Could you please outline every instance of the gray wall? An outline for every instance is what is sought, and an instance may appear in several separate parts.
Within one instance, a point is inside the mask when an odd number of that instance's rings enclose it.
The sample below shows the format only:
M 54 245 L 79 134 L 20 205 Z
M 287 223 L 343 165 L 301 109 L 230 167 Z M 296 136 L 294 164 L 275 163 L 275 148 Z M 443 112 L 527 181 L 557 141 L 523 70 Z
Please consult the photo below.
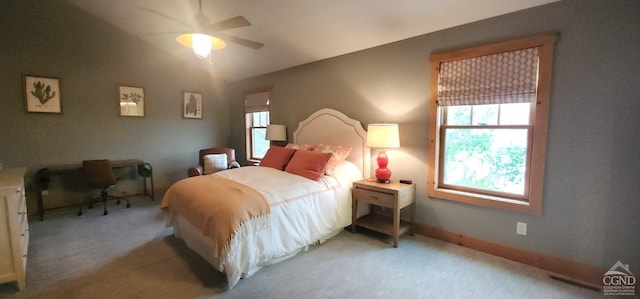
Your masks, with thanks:
M 192 63 L 179 61 L 144 42 L 59 0 L 40 1 L 36 0 L 3 0 L 0 12 L 0 34 L 2 38 L 0 50 L 0 91 L 0 155 L 5 167 L 28 166 L 28 199 L 30 212 L 34 212 L 35 195 L 33 185 L 33 174 L 37 169 L 50 165 L 77 163 L 84 159 L 98 158 L 121 159 L 135 158 L 147 161 L 153 165 L 156 186 L 162 188 L 185 176 L 187 167 L 197 163 L 197 152 L 200 148 L 227 144 L 229 129 L 228 107 L 221 99 L 214 79 Z M 22 76 L 26 74 L 60 78 L 63 114 L 25 113 Z M 145 88 L 146 114 L 144 118 L 119 117 L 117 88 L 120 84 Z M 184 90 L 203 93 L 203 120 L 182 119 L 182 98 Z
M 640 135 L 640 2 L 633 0 L 597 1 L 563 1 L 438 32 L 234 83 L 226 91 L 232 110 L 232 145 L 243 151 L 242 97 L 244 89 L 273 84 L 272 122 L 288 125 L 289 139 L 298 122 L 318 109 L 327 107 L 339 110 L 367 125 L 373 122 L 399 122 L 402 148 L 388 152 L 393 177 L 412 179 L 418 186 L 418 222 L 501 244 L 564 258 L 607 269 L 618 260 L 631 265 L 631 269 L 640 269 L 640 236 L 638 232 L 640 208 Z M 545 177 L 543 213 L 538 217 L 430 198 L 426 196 L 428 103 L 430 77 L 428 59 L 431 53 L 479 45 L 548 31 L 560 32 L 555 54 L 550 111 L 548 151 Z M 515 235 L 517 221 L 528 222 L 528 237 Z

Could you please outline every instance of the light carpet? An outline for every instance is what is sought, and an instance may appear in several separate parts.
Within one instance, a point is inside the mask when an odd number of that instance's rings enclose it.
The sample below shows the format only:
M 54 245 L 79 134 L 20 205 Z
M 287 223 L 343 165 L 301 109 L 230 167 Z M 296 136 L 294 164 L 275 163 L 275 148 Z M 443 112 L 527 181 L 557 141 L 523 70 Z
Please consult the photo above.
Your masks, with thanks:
M 264 268 L 251 277 L 241 280 L 232 290 L 226 290 L 225 276 L 219 273 L 204 260 L 172 235 L 172 228 L 165 228 L 158 200 L 153 202 L 146 198 L 134 198 L 130 209 L 110 203 L 108 216 L 101 216 L 102 208 L 86 210 L 83 216 L 75 216 L 76 209 L 59 210 L 47 213 L 43 222 L 36 218 L 30 219 L 30 238 L 26 289 L 18 292 L 15 283 L 0 284 L 0 297 L 15 298 L 315 298 L 597 298 L 603 296 L 598 292 L 550 279 L 545 271 L 462 247 L 421 236 L 402 236 L 398 248 L 390 247 L 388 239 L 374 233 L 354 234 L 345 231 L 326 242 L 283 262 Z

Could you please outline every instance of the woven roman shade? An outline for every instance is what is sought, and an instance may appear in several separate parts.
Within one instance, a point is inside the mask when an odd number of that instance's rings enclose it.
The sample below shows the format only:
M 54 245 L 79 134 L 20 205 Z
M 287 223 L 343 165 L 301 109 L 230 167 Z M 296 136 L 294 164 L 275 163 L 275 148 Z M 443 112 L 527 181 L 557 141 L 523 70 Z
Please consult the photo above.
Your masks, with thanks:
M 518 103 L 524 103 L 535 102 L 536 98 L 539 54 L 538 48 L 536 47 L 470 58 L 441 62 L 439 70 L 437 104 L 441 106 L 449 106 Z
M 256 112 L 269 111 L 269 101 L 270 91 L 265 91 L 263 92 L 250 93 L 245 96 L 245 101 L 244 105 L 245 113 L 251 113 Z

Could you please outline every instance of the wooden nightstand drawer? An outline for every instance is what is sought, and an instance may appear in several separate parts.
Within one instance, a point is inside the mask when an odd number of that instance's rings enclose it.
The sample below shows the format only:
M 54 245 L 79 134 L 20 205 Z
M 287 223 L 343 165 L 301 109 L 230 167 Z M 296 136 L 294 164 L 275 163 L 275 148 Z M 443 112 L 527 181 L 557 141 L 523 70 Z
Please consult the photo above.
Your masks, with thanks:
M 352 193 L 353 197 L 357 200 L 384 207 L 390 208 L 394 208 L 394 200 L 395 196 L 392 194 L 385 193 L 373 191 L 356 187 L 352 189 Z

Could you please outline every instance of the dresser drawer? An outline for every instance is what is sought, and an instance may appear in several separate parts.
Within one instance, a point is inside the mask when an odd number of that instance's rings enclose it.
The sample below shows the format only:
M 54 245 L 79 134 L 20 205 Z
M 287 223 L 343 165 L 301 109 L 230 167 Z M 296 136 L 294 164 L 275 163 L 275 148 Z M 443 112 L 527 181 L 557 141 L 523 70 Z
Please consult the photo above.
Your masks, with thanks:
M 352 194 L 355 200 L 366 202 L 372 204 L 379 206 L 392 208 L 394 206 L 394 202 L 395 196 L 392 194 L 380 192 L 375 191 L 356 187 L 352 189 Z

